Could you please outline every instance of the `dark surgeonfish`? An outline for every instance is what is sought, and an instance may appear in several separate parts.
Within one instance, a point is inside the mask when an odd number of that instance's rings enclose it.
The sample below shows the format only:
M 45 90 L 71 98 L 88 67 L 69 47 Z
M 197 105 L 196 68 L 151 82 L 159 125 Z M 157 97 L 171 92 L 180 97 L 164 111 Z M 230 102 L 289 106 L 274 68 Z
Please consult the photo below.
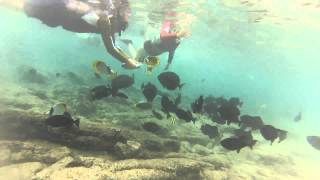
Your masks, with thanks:
M 253 130 L 257 130 L 261 128 L 264 124 L 263 121 L 260 116 L 254 116 L 246 115 L 242 115 L 240 118 L 240 122 L 239 124 L 241 129 L 251 128 L 249 129 Z
M 219 106 L 217 102 L 216 103 L 216 98 L 212 96 L 209 96 L 205 98 L 204 101 L 203 109 L 205 113 L 207 113 L 210 117 L 212 114 L 216 114 L 218 112 L 218 108 Z
M 260 130 L 262 136 L 267 140 L 271 141 L 271 146 L 272 144 L 277 137 L 278 139 L 278 129 L 277 129 L 270 125 L 264 125 Z
M 191 106 L 193 113 L 202 113 L 203 106 L 204 100 L 203 96 L 201 96 L 196 100 L 194 100 L 196 101 L 192 103 Z
M 97 86 L 90 90 L 90 96 L 92 100 L 98 100 L 109 96 L 113 93 L 112 92 L 111 88 L 107 87 L 103 85 L 99 86 Z
M 248 146 L 249 147 L 252 149 L 255 144 L 256 144 L 257 140 L 254 140 L 252 137 L 252 135 L 245 135 L 243 136 L 235 136 L 224 139 L 219 143 L 226 149 L 229 150 L 236 150 L 238 154 L 239 153 L 241 149 Z
M 226 122 L 226 120 L 222 119 L 219 114 L 220 113 L 216 113 L 209 115 L 209 116 L 213 123 L 214 122 L 218 124 L 224 125 Z
M 229 99 L 229 103 L 233 104 L 235 106 L 239 106 L 240 108 L 243 104 L 243 102 L 237 97 L 233 97 Z
M 221 118 L 226 121 L 228 125 L 232 123 L 232 122 L 235 123 L 239 123 L 240 110 L 235 106 L 234 106 L 228 102 L 220 106 L 218 111 Z
M 119 93 L 118 91 L 121 89 L 125 89 L 133 85 L 134 83 L 134 73 L 131 77 L 127 75 L 120 75 L 114 78 L 111 83 L 112 95 L 114 97 L 116 96 L 127 99 L 128 97 L 127 95 L 121 92 Z
M 252 132 L 250 131 L 243 131 L 235 130 L 234 132 L 235 136 L 239 138 L 243 138 L 243 140 L 248 141 L 246 142 L 250 144 L 253 139 Z
M 302 113 L 300 112 L 294 117 L 294 121 L 297 122 L 301 121 L 302 117 Z
M 152 113 L 157 119 L 162 120 L 163 118 L 163 117 L 160 113 L 155 110 L 152 110 Z
M 279 144 L 281 142 L 287 138 L 287 134 L 288 132 L 284 130 L 278 129 L 279 131 L 278 133 L 279 141 L 278 140 Z
M 78 127 L 79 127 L 80 121 L 79 119 L 74 120 L 68 112 L 64 112 L 64 114 L 62 115 L 54 115 L 49 117 L 45 120 L 45 124 L 48 126 L 57 127 L 65 127 L 69 128 L 75 125 Z
M 276 128 L 271 125 L 264 125 L 260 130 L 261 135 L 265 138 L 263 139 L 269 140 L 271 143 L 272 146 L 272 142 L 273 143 L 275 139 L 279 138 L 279 143 L 285 139 L 286 139 L 287 135 L 287 131 L 286 131 L 279 129 Z
M 229 101 L 222 99 L 221 100 L 221 104 L 219 108 L 218 107 L 218 112 L 221 118 L 226 121 L 228 125 L 233 122 L 234 123 L 239 123 L 240 121 L 239 122 L 240 111 L 237 106 L 233 103 Z
M 118 90 L 127 88 L 133 85 L 134 83 L 134 73 L 131 77 L 127 75 L 119 75 L 113 79 L 112 78 L 111 86 L 114 92 L 118 91 Z
M 158 79 L 163 87 L 169 90 L 175 90 L 177 88 L 181 89 L 182 88 L 184 84 L 181 84 L 180 79 L 180 78 L 176 73 L 172 72 L 164 72 L 159 75 L 158 74 Z
M 233 132 L 234 136 L 240 137 L 241 136 L 247 136 L 252 133 L 250 132 L 252 131 L 247 131 L 243 129 L 235 129 Z
M 191 120 L 194 124 L 196 119 L 193 117 L 193 116 L 191 111 L 187 110 L 187 111 L 180 108 L 176 108 L 175 111 L 175 113 L 178 118 L 183 120 L 187 122 L 191 122 Z
M 175 100 L 174 104 L 177 106 L 181 103 L 182 96 L 180 92 Z
M 156 96 L 157 94 L 157 90 L 156 86 L 149 82 L 145 85 L 144 82 L 141 86 L 141 89 L 143 93 L 143 94 L 147 100 L 148 102 L 152 102 Z
M 217 98 L 216 99 L 216 103 L 220 106 L 224 104 L 228 103 L 228 100 L 222 96 Z M 231 102 L 231 104 L 232 104 L 232 103 Z M 233 105 L 234 105 L 234 104 L 233 103 Z
M 220 137 L 220 135 L 217 127 L 216 126 L 208 125 L 210 124 L 205 124 L 201 126 L 201 132 L 206 135 L 209 136 L 210 139 Z
M 309 144 L 313 147 L 318 150 L 320 150 L 320 136 L 307 136 L 306 138 Z
M 170 113 L 175 113 L 175 112 L 177 108 L 177 107 L 174 102 L 170 100 L 168 96 L 162 96 L 161 101 L 162 111 L 167 114 L 167 118 L 171 117 Z
M 144 123 L 143 123 L 142 127 L 147 131 L 154 133 L 158 132 L 161 128 L 159 125 L 153 122 L 146 122 Z

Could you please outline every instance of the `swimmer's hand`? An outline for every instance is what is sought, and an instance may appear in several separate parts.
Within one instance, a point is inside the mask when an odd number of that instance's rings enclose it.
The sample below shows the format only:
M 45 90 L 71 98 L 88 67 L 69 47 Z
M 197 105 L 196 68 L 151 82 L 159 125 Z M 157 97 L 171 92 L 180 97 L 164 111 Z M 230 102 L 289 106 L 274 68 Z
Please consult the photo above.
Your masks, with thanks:
M 128 69 L 136 69 L 141 67 L 139 66 L 143 65 L 139 62 L 133 59 L 129 59 L 127 63 L 123 63 L 122 66 L 123 68 Z
M 168 70 L 170 65 L 171 64 L 167 64 L 165 68 L 164 69 L 164 70 Z
M 189 37 L 191 33 L 190 32 L 189 30 L 182 30 L 178 32 L 176 32 L 177 36 L 177 37 L 182 38 Z

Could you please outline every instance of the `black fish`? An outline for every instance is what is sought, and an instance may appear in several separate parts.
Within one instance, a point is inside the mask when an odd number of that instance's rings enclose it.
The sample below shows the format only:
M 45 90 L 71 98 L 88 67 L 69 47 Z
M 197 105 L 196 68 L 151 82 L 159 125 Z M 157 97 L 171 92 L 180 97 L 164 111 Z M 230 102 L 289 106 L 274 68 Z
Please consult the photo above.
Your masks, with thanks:
M 208 136 L 209 136 L 210 139 L 219 137 L 220 136 L 219 133 L 218 128 L 216 126 L 208 125 L 210 124 L 205 124 L 201 126 L 201 129 L 202 133 Z
M 180 92 L 175 100 L 174 104 L 177 106 L 181 103 L 181 100 L 182 96 Z
M 279 129 L 278 128 L 278 132 L 279 142 L 278 140 L 279 143 L 286 139 L 287 137 L 287 131 Z
M 300 111 L 299 114 L 294 117 L 294 121 L 297 122 L 301 121 L 302 117 L 302 115 Z
M 157 90 L 156 86 L 149 82 L 146 85 L 144 84 L 141 85 L 141 87 L 143 94 L 147 100 L 148 102 L 152 102 L 156 96 L 157 94 Z
M 234 135 L 237 137 L 241 139 L 242 139 L 242 141 L 246 144 L 251 144 L 252 142 L 253 140 L 254 142 L 253 137 L 251 131 L 247 131 L 239 132 L 239 130 L 237 134 Z
M 261 135 L 267 140 L 271 141 L 271 145 L 275 139 L 278 138 L 278 129 L 277 129 L 270 125 L 264 125 L 260 130 Z
M 260 130 L 261 135 L 267 140 L 270 140 L 271 142 L 271 146 L 272 144 L 276 138 L 279 138 L 279 143 L 285 139 L 286 139 L 287 135 L 287 131 L 281 130 L 276 128 L 271 125 L 264 125 Z
M 167 118 L 171 117 L 170 112 L 174 113 L 175 112 L 177 108 L 175 104 L 167 97 L 169 96 L 162 96 L 161 101 L 162 111 L 167 114 Z
M 161 120 L 163 119 L 163 117 L 160 113 L 155 110 L 152 110 L 153 115 L 158 119 Z
M 189 122 L 193 121 L 191 122 L 195 123 L 195 119 L 192 114 L 191 111 L 187 110 L 189 111 L 184 110 L 180 108 L 176 108 L 175 113 L 178 118 L 187 121 L 185 122 Z
M 74 123 L 78 128 L 79 126 L 80 121 L 79 119 L 73 120 L 71 116 L 68 112 L 65 112 L 64 115 L 57 115 L 51 116 L 45 120 L 45 124 L 48 126 L 59 127 L 68 127 L 68 128 L 73 126 Z
M 251 135 L 251 131 L 247 131 L 243 129 L 235 129 L 233 132 L 234 135 L 238 137 L 244 136 L 248 136 L 249 132 Z
M 111 85 L 113 92 L 117 92 L 118 90 L 127 88 L 133 85 L 134 83 L 134 73 L 131 77 L 127 75 L 120 75 L 113 79 L 111 83 Z
M 209 103 L 216 102 L 216 98 L 214 96 L 210 95 L 205 98 L 204 99 L 204 103 L 207 104 Z
M 142 126 L 145 130 L 150 132 L 154 133 L 158 132 L 161 128 L 159 125 L 153 122 L 145 122 Z
M 204 103 L 203 108 L 204 112 L 208 114 L 210 116 L 211 114 L 215 114 L 219 111 L 218 110 L 219 105 L 218 104 L 213 97 L 211 98 L 210 96 L 208 99 L 208 97 L 204 99 Z
M 214 114 L 210 114 L 209 116 L 212 121 L 216 123 L 221 124 L 221 125 L 226 124 L 226 120 L 222 119 L 218 113 L 212 113 Z
M 226 98 L 222 97 L 219 97 L 215 99 L 215 100 L 220 107 L 222 105 L 228 103 L 228 100 Z
M 246 136 L 241 136 L 239 137 L 235 136 L 233 137 L 227 138 L 222 140 L 220 143 L 225 149 L 232 150 L 236 150 L 238 154 L 239 153 L 241 149 L 247 146 L 251 148 L 255 145 L 257 141 L 252 139 L 252 137 Z
M 180 79 L 178 75 L 176 73 L 172 72 L 164 72 L 159 75 L 158 74 L 158 79 L 163 87 L 167 88 L 169 90 L 175 90 L 178 86 L 180 90 L 182 88 L 184 84 L 180 84 Z
M 98 99 L 102 99 L 102 98 L 110 96 L 112 92 L 111 88 L 105 87 L 107 86 L 101 85 L 103 86 L 97 86 L 90 90 L 90 97 L 94 100 Z
M 240 121 L 239 125 L 241 126 L 241 129 L 251 128 L 251 130 L 256 130 L 261 128 L 264 124 L 260 116 L 253 116 L 247 115 L 243 115 L 240 117 Z
M 203 106 L 204 100 L 203 96 L 201 96 L 196 100 L 194 100 L 196 101 L 192 103 L 191 106 L 193 113 L 202 113 Z
M 228 101 L 225 101 L 222 99 L 220 107 L 218 109 L 219 114 L 222 119 L 226 121 L 227 121 L 228 126 L 231 122 L 238 123 L 239 123 L 239 119 L 240 111 L 237 106 L 236 106 Z
M 318 150 L 320 150 L 320 137 L 318 136 L 307 136 L 307 138 L 306 138 L 309 144 L 313 147 Z
M 243 101 L 242 103 L 239 98 L 235 97 L 233 97 L 229 99 L 229 103 L 233 104 L 232 105 L 241 107 L 243 105 Z

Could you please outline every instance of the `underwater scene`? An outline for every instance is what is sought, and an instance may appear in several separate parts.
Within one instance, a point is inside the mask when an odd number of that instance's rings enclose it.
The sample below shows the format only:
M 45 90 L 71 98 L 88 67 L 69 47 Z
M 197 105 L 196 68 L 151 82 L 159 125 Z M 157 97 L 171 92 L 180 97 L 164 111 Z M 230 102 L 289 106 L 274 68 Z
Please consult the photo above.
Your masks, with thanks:
M 64 180 L 68 179 L 87 180 L 175 180 L 313 180 L 320 179 L 319 167 L 320 163 L 320 60 L 320 1 L 315 0 L 143 0 L 0 0 L 0 179 L 13 180 Z

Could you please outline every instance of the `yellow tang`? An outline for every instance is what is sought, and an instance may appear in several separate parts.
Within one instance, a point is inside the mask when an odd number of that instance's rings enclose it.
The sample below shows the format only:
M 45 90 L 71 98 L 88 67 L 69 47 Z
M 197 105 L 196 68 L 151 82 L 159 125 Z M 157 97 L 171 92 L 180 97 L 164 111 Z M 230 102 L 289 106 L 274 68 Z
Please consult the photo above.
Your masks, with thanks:
M 151 74 L 154 67 L 160 64 L 160 60 L 159 57 L 155 56 L 149 56 L 144 59 L 144 62 L 147 66 L 146 74 L 147 72 L 147 74 Z
M 105 62 L 97 60 L 95 61 L 93 61 L 92 65 L 95 71 L 95 73 L 100 74 L 98 75 L 104 74 L 108 76 L 108 77 L 112 79 L 116 77 L 117 76 L 117 72 L 115 72 L 115 71 L 111 69 L 111 67 L 106 65 Z

